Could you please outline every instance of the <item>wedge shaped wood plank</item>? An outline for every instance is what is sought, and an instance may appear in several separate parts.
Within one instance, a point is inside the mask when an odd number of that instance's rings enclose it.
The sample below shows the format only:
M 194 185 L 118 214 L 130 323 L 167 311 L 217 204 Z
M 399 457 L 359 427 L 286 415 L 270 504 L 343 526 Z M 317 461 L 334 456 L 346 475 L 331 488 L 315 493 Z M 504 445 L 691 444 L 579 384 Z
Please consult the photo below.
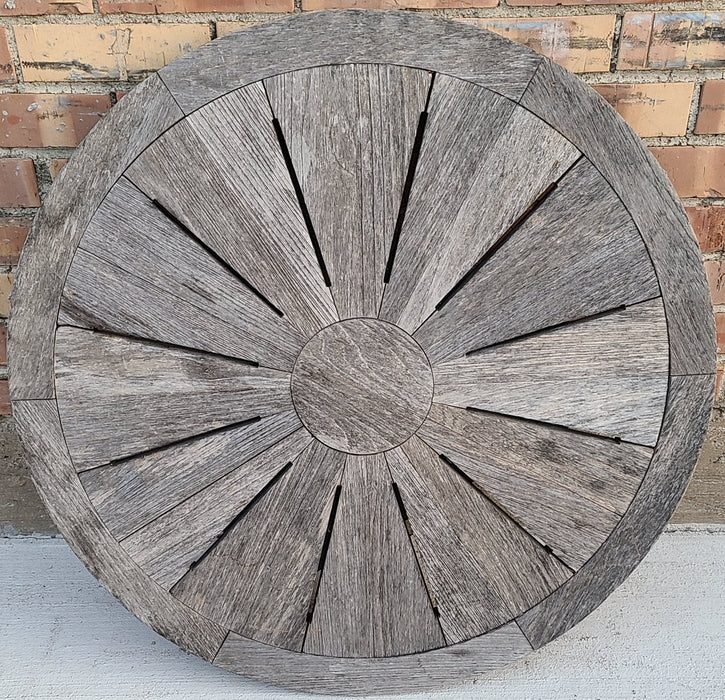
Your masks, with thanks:
M 548 60 L 543 60 L 520 103 L 574 141 L 608 181 L 632 216 L 644 240 L 654 264 L 665 301 L 670 336 L 672 373 L 676 375 L 685 374 L 712 373 L 715 353 L 715 336 L 711 300 L 701 261 L 701 253 L 677 194 L 658 163 L 642 144 L 639 138 L 603 98 L 561 67 Z
M 392 473 L 399 488 L 426 575 L 438 606 L 440 621 L 449 644 L 482 634 L 503 624 L 541 600 L 571 576 L 572 572 L 546 550 L 490 500 L 444 462 L 419 438 L 413 437 L 406 444 L 386 454 Z
M 446 643 L 437 620 L 393 491 L 391 477 L 383 454 L 366 456 L 348 455 L 330 541 L 321 576 L 313 615 L 308 628 L 303 650 L 308 653 L 339 657 L 376 657 L 409 654 L 442 646 Z
M 8 354 L 13 366 L 9 379 L 10 392 L 13 399 L 55 398 L 54 387 L 53 344 L 61 291 L 75 250 L 93 214 L 111 186 L 138 155 L 155 139 L 184 115 L 159 77 L 155 74 L 135 88 L 105 119 L 101 121 L 74 151 L 73 158 L 59 173 L 56 186 L 44 198 L 23 249 L 22 260 L 13 283 L 12 310 L 8 324 Z
M 15 401 L 14 416 L 22 430 L 25 449 L 33 478 L 54 521 L 61 526 L 65 539 L 87 568 L 132 612 L 152 628 L 178 645 L 210 661 L 214 658 L 227 634 L 225 629 L 175 600 L 140 570 L 110 533 L 95 512 L 79 481 L 65 443 L 56 402 L 51 400 Z
M 193 114 L 160 137 L 126 170 L 126 176 L 150 198 L 158 202 L 288 317 L 289 322 L 307 335 L 338 319 L 332 298 L 325 284 L 273 127 L 271 113 L 262 84 L 256 84 L 227 95 Z
M 668 521 L 685 489 L 707 428 L 715 381 L 712 375 L 673 377 L 668 396 L 668 403 L 658 449 L 631 506 L 606 542 L 573 578 L 548 598 L 518 618 L 518 623 L 532 644 L 537 648 L 568 630 L 592 611 L 628 576 L 657 538 Z
M 613 190 L 588 160 L 582 158 L 561 180 L 553 190 L 456 294 L 414 334 L 434 364 L 459 357 L 469 352 L 553 326 L 659 296 L 659 286 L 647 249 L 631 217 Z
M 435 451 L 449 459 L 476 483 L 503 509 L 533 536 L 548 547 L 569 567 L 576 570 L 584 564 L 610 533 L 636 492 L 652 453 L 651 449 L 639 446 L 619 444 L 611 440 L 566 432 L 531 423 L 434 404 L 428 419 L 418 433 Z
M 123 539 L 247 462 L 301 427 L 295 412 L 282 413 L 222 428 L 135 456 L 81 472 L 81 481 L 96 510 L 114 536 Z
M 385 271 L 420 116 L 424 111 L 431 73 L 388 65 L 359 65 L 331 65 L 279 75 L 264 81 L 273 111 L 280 124 L 309 212 L 331 282 L 331 290 L 340 318 L 377 316 L 383 291 Z
M 292 410 L 288 373 L 254 367 L 243 363 L 218 357 L 70 327 L 60 327 L 56 335 L 56 386 L 59 408 L 66 438 L 76 469 L 82 470 L 242 421 Z
M 469 83 L 437 74 L 431 93 L 426 126 L 412 190 L 379 317 L 396 323 L 412 334 L 435 310 L 436 306 L 470 271 L 482 257 L 547 189 L 561 177 L 580 155 L 574 146 L 542 121 L 492 92 Z
M 177 101 L 188 114 L 235 88 L 286 72 L 323 65 L 353 63 L 402 65 L 448 73 L 494 90 L 513 99 L 519 98 L 542 58 L 539 54 L 509 42 L 499 36 L 453 20 L 425 17 L 419 13 L 387 12 L 354 9 L 345 11 L 306 13 L 273 23 L 260 24 L 210 43 L 162 68 L 160 74 Z
M 345 455 L 315 442 L 299 456 L 285 473 L 243 516 L 208 553 L 171 591 L 175 597 L 204 616 L 245 637 L 286 649 L 301 651 L 307 624 L 307 616 L 315 588 L 316 574 L 334 495 L 345 461 Z
M 304 337 L 209 253 L 188 233 L 171 220 L 124 177 L 112 189 L 94 216 L 80 244 L 80 249 L 92 255 L 77 254 L 66 282 L 61 309 L 61 322 L 80 324 L 117 333 L 133 335 L 250 360 L 272 368 L 291 370 L 295 358 L 304 343 Z
M 237 634 L 230 633 L 214 661 L 214 665 L 262 680 L 274 678 L 276 685 L 320 693 L 336 693 L 343 682 L 348 693 L 358 696 L 367 696 L 371 693 L 409 692 L 413 690 L 450 689 L 454 677 L 469 678 L 513 662 L 532 650 L 530 645 L 514 622 L 463 644 L 435 649 L 423 655 L 409 655 L 379 658 L 340 658 L 299 654 L 286 650 L 258 644 Z
M 568 324 L 553 330 L 493 347 L 463 358 L 434 365 L 435 402 L 464 407 L 471 407 L 541 421 L 650 446 L 656 445 L 664 410 L 668 384 L 669 358 L 667 328 L 661 298 L 585 321 Z
M 312 440 L 305 428 L 301 428 L 182 502 L 177 506 L 141 528 L 122 541 L 123 546 L 144 571 L 165 588 L 170 589 L 204 554 L 253 500 Z

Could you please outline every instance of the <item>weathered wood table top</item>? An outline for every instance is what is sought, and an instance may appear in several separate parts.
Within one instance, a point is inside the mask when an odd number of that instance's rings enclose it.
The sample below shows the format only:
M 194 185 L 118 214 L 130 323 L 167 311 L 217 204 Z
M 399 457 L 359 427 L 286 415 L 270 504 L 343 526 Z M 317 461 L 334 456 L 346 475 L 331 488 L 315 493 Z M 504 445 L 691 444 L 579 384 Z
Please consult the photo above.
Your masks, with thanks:
M 305 15 L 232 34 L 175 62 L 125 96 L 77 151 L 38 214 L 18 273 L 10 323 L 11 383 L 14 409 L 38 487 L 62 532 L 93 573 L 131 610 L 160 633 L 221 667 L 292 688 L 358 693 L 433 688 L 511 662 L 562 633 L 595 608 L 641 559 L 670 516 L 688 480 L 704 434 L 715 379 L 712 313 L 699 255 L 686 218 L 664 174 L 622 120 L 585 84 L 547 60 L 499 37 L 461 24 L 409 14 L 349 11 Z

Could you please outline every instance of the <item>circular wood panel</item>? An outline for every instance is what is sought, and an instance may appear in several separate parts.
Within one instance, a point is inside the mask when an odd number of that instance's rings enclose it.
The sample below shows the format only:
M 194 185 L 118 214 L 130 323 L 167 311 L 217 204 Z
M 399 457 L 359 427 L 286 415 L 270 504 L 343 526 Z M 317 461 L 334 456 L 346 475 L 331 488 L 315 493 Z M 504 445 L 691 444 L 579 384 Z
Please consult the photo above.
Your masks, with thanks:
M 628 575 L 662 529 L 686 485 L 704 435 L 714 382 L 712 313 L 699 254 L 684 213 L 664 175 L 631 131 L 593 91 L 553 63 L 494 35 L 455 23 L 403 13 L 347 12 L 310 14 L 232 34 L 182 58 L 136 88 L 95 129 L 62 172 L 36 220 L 18 272 L 10 322 L 11 386 L 14 410 L 39 490 L 66 538 L 95 575 L 138 616 L 173 641 L 222 667 L 300 689 L 356 693 L 433 688 L 509 663 L 560 634 L 590 612 Z

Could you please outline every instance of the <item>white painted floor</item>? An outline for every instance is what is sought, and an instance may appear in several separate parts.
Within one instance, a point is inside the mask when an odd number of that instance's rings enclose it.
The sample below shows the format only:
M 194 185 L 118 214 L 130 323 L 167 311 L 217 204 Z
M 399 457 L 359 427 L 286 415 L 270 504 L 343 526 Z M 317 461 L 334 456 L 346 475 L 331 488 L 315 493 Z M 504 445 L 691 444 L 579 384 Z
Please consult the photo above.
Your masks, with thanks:
M 725 700 L 725 527 L 672 529 L 664 534 L 634 574 L 594 613 L 572 631 L 517 664 L 473 683 L 426 697 L 456 700 L 467 698 L 501 698 L 509 700 L 629 698 Z M 0 698 L 115 698 L 190 699 L 289 698 L 295 695 L 218 670 L 175 647 L 140 623 L 96 583 L 61 539 L 0 539 Z

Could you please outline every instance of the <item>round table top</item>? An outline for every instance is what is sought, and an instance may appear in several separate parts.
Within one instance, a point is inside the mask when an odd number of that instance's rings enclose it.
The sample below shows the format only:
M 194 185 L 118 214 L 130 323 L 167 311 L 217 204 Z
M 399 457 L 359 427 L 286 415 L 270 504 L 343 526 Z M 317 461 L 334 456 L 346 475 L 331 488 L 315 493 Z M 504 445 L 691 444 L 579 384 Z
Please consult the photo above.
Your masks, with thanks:
M 39 213 L 22 259 L 12 303 L 10 342 L 13 407 L 40 491 L 63 534 L 96 576 L 136 614 L 171 640 L 224 668 L 300 689 L 360 693 L 433 688 L 511 662 L 566 630 L 596 607 L 642 558 L 678 502 L 701 446 L 714 384 L 712 314 L 698 250 L 681 207 L 661 170 L 621 119 L 588 86 L 544 58 L 482 30 L 414 15 L 352 11 L 304 16 L 237 32 L 169 65 L 125 97 L 79 148 Z

